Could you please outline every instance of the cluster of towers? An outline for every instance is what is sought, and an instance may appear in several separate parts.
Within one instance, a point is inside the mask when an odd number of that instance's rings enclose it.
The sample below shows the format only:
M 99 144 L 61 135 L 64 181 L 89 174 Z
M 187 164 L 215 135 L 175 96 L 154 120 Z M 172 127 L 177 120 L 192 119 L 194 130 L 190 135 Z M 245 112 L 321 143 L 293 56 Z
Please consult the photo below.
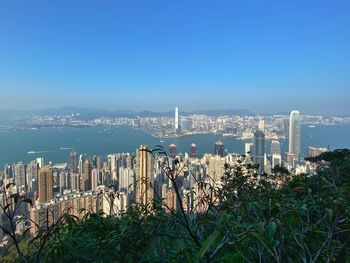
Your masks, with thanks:
M 294 109 L 290 114 L 289 120 L 288 139 L 289 146 L 288 148 L 288 152 L 286 155 L 286 162 L 293 164 L 299 161 L 300 157 L 301 131 L 301 119 L 300 112 Z M 261 174 L 265 171 L 266 158 L 265 147 L 264 123 L 262 119 L 259 123 L 258 129 L 255 131 L 254 136 L 253 143 L 246 145 L 246 153 L 252 153 L 253 161 L 256 165 L 257 163 L 259 167 L 258 169 Z M 280 143 L 279 141 L 274 140 L 271 144 L 271 164 L 273 169 L 277 165 L 281 165 L 282 161 Z

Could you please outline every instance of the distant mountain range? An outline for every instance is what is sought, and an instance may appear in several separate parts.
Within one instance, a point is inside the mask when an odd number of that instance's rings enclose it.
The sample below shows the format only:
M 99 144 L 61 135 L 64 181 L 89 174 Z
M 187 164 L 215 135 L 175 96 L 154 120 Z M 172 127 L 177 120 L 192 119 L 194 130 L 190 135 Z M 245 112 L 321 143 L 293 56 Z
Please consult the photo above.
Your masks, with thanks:
M 135 111 L 121 110 L 123 109 L 111 111 L 102 109 L 68 106 L 64 106 L 64 107 L 44 109 L 40 110 L 27 110 L 29 111 L 21 110 L 0 110 L 0 117 L 3 116 L 3 117 L 31 115 L 65 115 L 63 116 L 79 113 L 82 118 L 87 118 L 87 119 L 99 117 L 134 117 L 138 116 L 143 117 L 170 117 L 174 116 L 174 111 L 161 112 L 145 111 L 133 112 Z M 251 116 L 256 115 L 249 110 L 243 109 L 232 109 L 220 110 L 215 109 L 211 110 L 189 111 L 190 112 L 180 111 L 180 115 L 185 116 L 196 114 L 201 114 L 211 116 L 236 115 L 243 116 Z

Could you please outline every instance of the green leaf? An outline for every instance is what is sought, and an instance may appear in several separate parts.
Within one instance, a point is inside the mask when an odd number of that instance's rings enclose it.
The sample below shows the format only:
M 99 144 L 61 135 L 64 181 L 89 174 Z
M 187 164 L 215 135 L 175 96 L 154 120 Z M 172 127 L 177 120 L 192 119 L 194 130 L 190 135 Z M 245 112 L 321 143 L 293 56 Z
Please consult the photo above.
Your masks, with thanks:
M 203 244 L 199 252 L 199 256 L 202 258 L 219 235 L 219 231 L 215 230 L 203 243 Z
M 267 227 L 267 233 L 270 239 L 273 239 L 274 235 L 276 231 L 276 223 L 274 222 L 270 222 Z
M 272 249 L 273 249 L 271 242 L 267 239 L 267 238 L 260 234 L 255 232 L 253 232 L 250 234 L 254 236 L 252 237 L 254 237 L 264 245 L 264 246 L 273 257 L 273 255 Z

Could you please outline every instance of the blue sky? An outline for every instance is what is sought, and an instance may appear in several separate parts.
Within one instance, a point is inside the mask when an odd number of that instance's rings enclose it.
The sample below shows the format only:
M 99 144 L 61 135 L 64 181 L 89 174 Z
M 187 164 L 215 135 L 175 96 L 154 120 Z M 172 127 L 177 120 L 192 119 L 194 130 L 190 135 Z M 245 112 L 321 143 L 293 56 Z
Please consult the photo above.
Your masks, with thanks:
M 256 112 L 278 112 L 299 109 L 303 112 L 330 114 L 350 114 L 350 1 L 299 0 L 281 1 L 246 0 L 238 1 L 191 1 L 187 0 L 105 1 L 78 0 L 44 1 L 0 1 L 0 108 L 15 109 L 31 109 L 71 105 L 111 109 L 150 110 L 166 111 L 178 105 L 185 110 L 208 109 L 246 108 Z

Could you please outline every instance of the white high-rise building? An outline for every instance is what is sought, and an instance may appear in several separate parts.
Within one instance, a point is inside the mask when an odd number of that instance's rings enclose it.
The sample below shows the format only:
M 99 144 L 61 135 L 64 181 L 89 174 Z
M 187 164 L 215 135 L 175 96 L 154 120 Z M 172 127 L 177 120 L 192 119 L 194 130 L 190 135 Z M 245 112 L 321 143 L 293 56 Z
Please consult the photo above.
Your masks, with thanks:
M 245 155 L 246 155 L 250 154 L 248 155 L 252 156 L 252 152 L 251 151 L 253 147 L 253 143 L 245 143 Z
M 296 110 L 293 110 L 290 115 L 289 126 L 289 154 L 293 154 L 295 159 L 299 161 L 300 155 L 300 148 L 301 132 L 300 121 L 301 123 L 300 112 Z
M 177 106 L 175 109 L 175 128 L 174 126 L 176 132 L 177 131 L 179 130 L 179 109 Z

